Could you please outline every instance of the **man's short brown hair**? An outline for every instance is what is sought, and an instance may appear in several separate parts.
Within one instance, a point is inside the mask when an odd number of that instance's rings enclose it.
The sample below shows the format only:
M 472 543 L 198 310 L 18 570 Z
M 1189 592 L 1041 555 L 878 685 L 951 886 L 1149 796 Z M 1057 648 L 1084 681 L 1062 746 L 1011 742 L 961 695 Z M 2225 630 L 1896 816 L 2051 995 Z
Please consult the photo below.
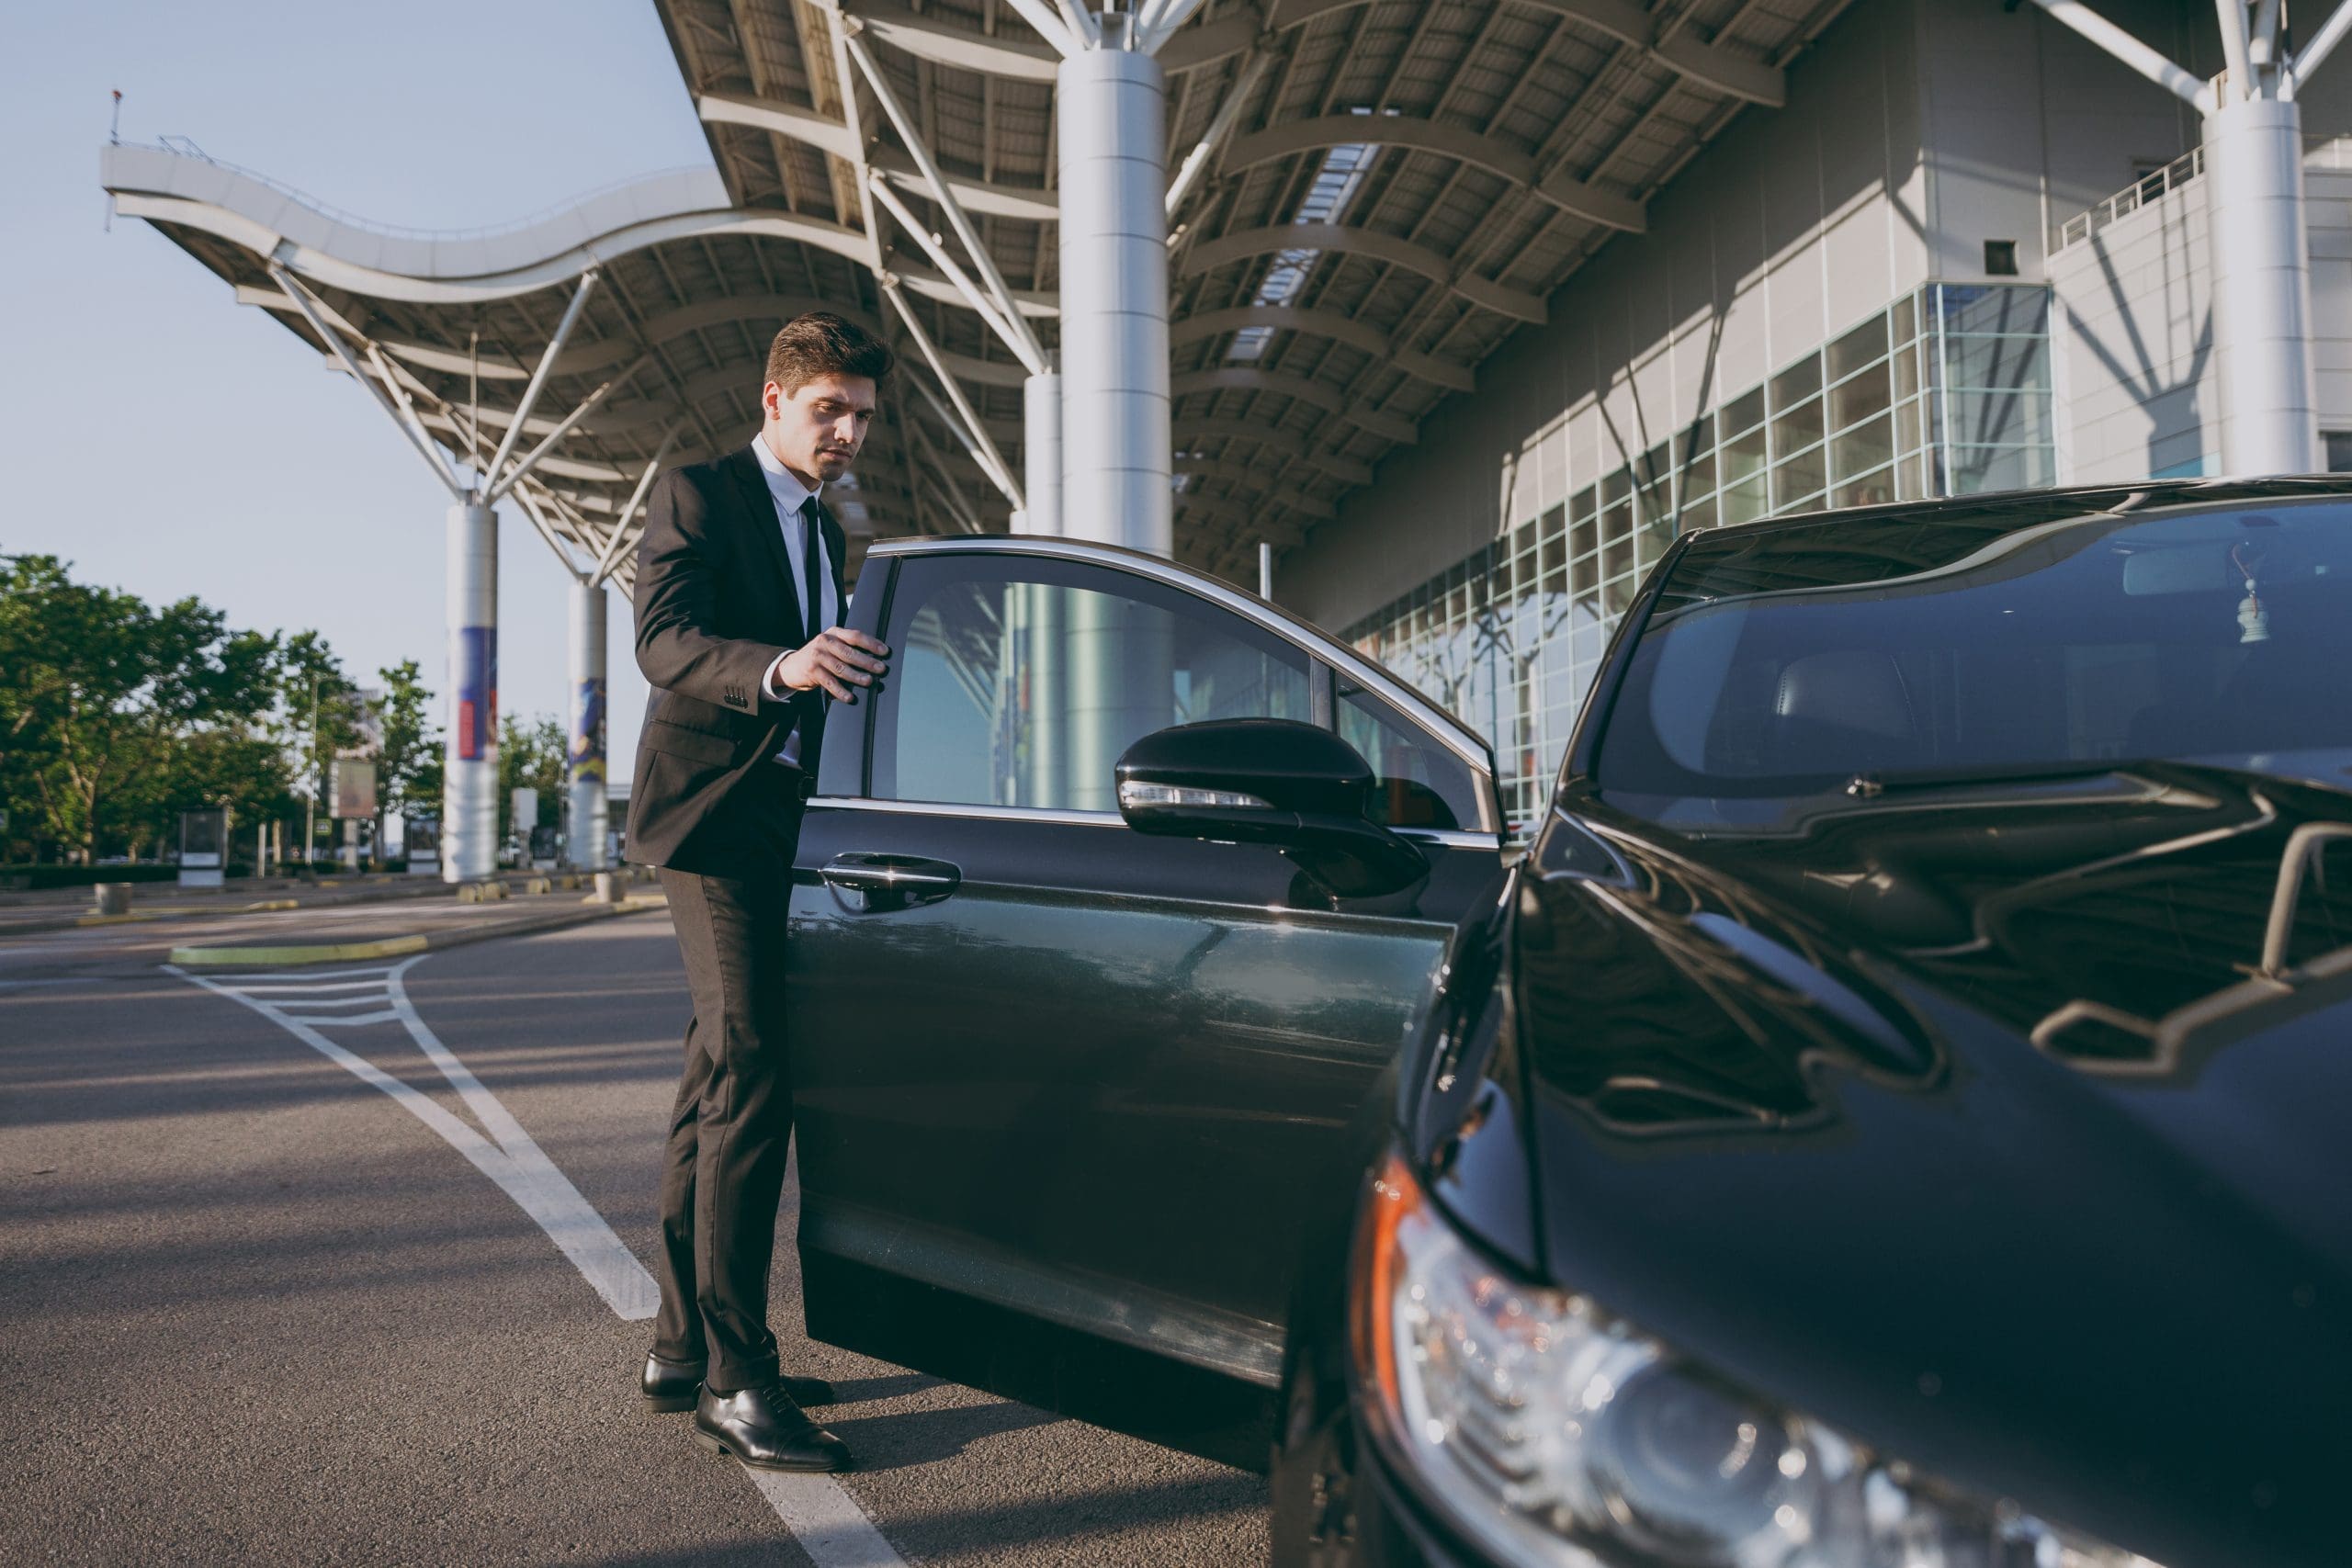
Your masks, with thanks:
M 774 339 L 766 360 L 765 381 L 776 383 L 787 397 L 813 379 L 825 375 L 845 375 L 869 378 L 879 386 L 888 378 L 895 356 L 883 344 L 856 325 L 831 312 L 811 311 L 788 320 Z

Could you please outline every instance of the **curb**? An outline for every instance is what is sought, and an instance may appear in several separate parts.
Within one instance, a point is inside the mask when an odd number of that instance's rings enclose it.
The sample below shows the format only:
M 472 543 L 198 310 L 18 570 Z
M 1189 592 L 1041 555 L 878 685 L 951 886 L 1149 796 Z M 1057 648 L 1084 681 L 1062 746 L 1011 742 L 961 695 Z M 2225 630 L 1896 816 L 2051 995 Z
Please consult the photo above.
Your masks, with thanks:
M 222 908 L 168 907 L 133 910 L 127 915 L 103 916 L 89 913 L 85 908 L 73 914 L 17 921 L 0 919 L 0 940 L 110 924 L 155 919 L 205 919 L 255 913 L 285 911 L 307 908 L 321 908 L 434 897 L 447 885 L 435 883 L 428 889 L 349 889 L 307 901 L 294 898 L 269 898 Z
M 305 945 L 173 948 L 168 961 L 182 967 L 280 966 L 400 957 L 437 951 L 494 938 L 537 933 L 667 907 L 665 898 L 631 897 L 615 904 L 553 911 L 544 916 L 427 934 L 415 934 L 365 942 Z

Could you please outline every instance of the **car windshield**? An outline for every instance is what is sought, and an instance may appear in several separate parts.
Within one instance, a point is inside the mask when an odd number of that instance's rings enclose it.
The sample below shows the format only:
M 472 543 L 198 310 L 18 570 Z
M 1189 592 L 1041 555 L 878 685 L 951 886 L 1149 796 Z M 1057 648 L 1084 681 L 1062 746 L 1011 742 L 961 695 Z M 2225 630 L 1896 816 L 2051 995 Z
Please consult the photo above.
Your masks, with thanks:
M 2103 761 L 2258 758 L 2352 745 L 2352 502 L 2332 499 L 2092 512 L 2054 501 L 2038 518 L 2006 510 L 1858 518 L 1699 538 L 1675 564 L 1640 634 L 1601 735 L 1593 773 L 1604 796 L 1654 818 L 1754 818 L 1738 802 L 2071 771 Z

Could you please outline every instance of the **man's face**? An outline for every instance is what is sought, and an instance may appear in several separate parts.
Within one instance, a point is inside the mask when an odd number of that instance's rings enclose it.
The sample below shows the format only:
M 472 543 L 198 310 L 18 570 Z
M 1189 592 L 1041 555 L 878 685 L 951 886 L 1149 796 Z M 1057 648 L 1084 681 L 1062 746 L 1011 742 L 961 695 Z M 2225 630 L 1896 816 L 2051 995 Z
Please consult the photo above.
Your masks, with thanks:
M 871 378 L 830 373 L 814 378 L 787 394 L 776 381 L 764 384 L 763 397 L 764 418 L 763 435 L 778 459 L 803 479 L 830 483 L 848 472 L 870 428 L 876 406 L 876 385 Z

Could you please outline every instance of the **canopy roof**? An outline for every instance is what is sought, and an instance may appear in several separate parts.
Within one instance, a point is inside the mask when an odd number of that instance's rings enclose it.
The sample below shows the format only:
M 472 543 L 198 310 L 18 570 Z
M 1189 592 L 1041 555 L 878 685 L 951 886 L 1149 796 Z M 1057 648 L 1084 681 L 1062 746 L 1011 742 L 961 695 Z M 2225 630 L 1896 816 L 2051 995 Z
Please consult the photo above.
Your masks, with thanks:
M 1054 52 L 1000 1 L 656 0 L 679 70 L 706 125 L 717 168 L 638 179 L 498 231 L 456 235 L 393 231 L 357 220 L 187 147 L 107 149 L 103 179 L 125 213 L 144 218 L 290 329 L 327 349 L 266 265 L 272 258 L 314 291 L 328 323 L 374 346 L 434 440 L 461 459 L 494 446 L 584 271 L 599 276 L 516 446 L 527 450 L 608 379 L 627 378 L 551 448 L 522 491 L 552 532 L 594 555 L 667 435 L 669 462 L 716 454 L 749 437 L 768 338 L 790 313 L 823 305 L 902 342 L 875 274 L 896 275 L 999 447 L 1019 463 L 1023 368 L 866 187 L 878 175 L 927 225 L 949 228 L 868 87 L 844 101 L 845 31 L 860 31 L 1048 349 L 1055 342 Z M 1604 243 L 1642 228 L 1645 201 L 1743 108 L 1782 102 L 1784 65 L 1849 0 L 1668 0 L 1646 12 L 1628 0 L 1211 0 L 1165 45 L 1171 170 L 1230 96 L 1247 87 L 1239 119 L 1172 224 L 1170 265 L 1178 557 L 1234 576 L 1261 538 L 1294 546 L 1448 396 L 1475 392 L 1476 367 Z M 913 353 L 841 511 L 854 536 L 1001 526 L 1004 508 L 922 389 L 932 378 Z

